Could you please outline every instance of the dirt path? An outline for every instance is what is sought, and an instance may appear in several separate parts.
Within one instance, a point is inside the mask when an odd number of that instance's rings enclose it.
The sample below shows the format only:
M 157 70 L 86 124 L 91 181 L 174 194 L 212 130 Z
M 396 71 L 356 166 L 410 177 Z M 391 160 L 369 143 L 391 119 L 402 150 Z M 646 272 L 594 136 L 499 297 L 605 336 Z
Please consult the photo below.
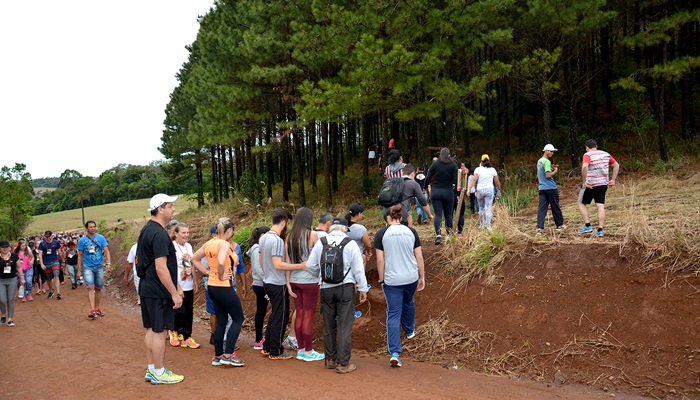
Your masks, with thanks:
M 258 398 L 262 396 L 277 398 L 318 398 L 342 395 L 348 398 L 372 398 L 558 399 L 637 399 L 632 395 L 606 393 L 581 386 L 552 387 L 547 385 L 476 374 L 461 369 L 452 370 L 429 364 L 405 360 L 403 369 L 390 369 L 387 360 L 355 351 L 352 361 L 359 366 L 356 372 L 343 376 L 325 369 L 321 363 L 304 363 L 294 360 L 275 362 L 264 358 L 252 349 L 252 339 L 248 333 L 242 334 L 240 356 L 248 362 L 244 368 L 212 367 L 209 363 L 213 353 L 213 346 L 205 344 L 198 350 L 167 347 L 166 366 L 187 377 L 183 383 L 171 386 L 154 386 L 142 381 L 146 362 L 143 347 L 143 332 L 138 311 L 133 307 L 121 305 L 112 296 L 107 296 L 103 309 L 105 317 L 92 321 L 87 319 L 87 297 L 83 288 L 73 291 L 64 285 L 62 301 L 39 296 L 32 302 L 16 304 L 15 319 L 17 327 L 0 326 L 0 338 L 3 344 L 0 354 L 0 399 L 28 398 L 35 399 L 77 398 L 87 395 L 96 398 L 211 398 L 219 396 Z M 204 323 L 200 321 L 195 328 L 195 336 L 205 343 L 208 336 Z M 308 384 L 301 390 L 295 380 Z

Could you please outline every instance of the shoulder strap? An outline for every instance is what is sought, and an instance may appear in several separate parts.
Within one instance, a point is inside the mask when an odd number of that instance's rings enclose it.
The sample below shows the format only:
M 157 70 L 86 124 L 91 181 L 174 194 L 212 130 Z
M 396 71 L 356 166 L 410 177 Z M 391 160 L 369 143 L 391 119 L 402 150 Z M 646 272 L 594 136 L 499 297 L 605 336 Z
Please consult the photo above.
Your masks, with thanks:
M 324 237 L 321 237 L 320 240 L 323 246 L 327 246 L 328 244 L 327 239 L 324 235 Z

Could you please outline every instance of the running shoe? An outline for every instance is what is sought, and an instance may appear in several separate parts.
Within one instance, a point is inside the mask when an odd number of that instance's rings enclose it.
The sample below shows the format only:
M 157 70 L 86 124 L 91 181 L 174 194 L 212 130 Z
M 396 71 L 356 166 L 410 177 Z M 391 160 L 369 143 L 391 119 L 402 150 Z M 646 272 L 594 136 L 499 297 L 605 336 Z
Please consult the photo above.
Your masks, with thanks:
M 593 227 L 589 225 L 588 226 L 584 226 L 584 227 L 578 230 L 578 233 L 582 234 L 591 233 L 593 232 Z
M 254 342 L 253 350 L 262 350 L 265 339 L 264 338 L 260 340 L 262 341 L 256 342 Z
M 145 377 L 144 375 L 144 380 L 147 382 L 151 382 L 154 376 L 153 372 L 148 368 L 146 368 Z
M 6 317 L 1 317 L 0 320 L 0 325 L 4 325 L 6 322 Z
M 224 354 L 224 355 L 221 356 L 220 363 L 224 365 L 228 365 L 236 367 L 241 367 L 245 365 L 245 361 L 240 359 L 236 357 L 236 353 L 234 351 L 234 353 L 228 356 Z
M 442 242 L 442 236 L 440 235 L 436 235 L 435 241 L 435 245 L 440 245 Z
M 177 337 L 178 335 L 178 339 L 180 342 L 184 341 L 184 338 L 182 334 L 178 334 Z
M 395 352 L 391 354 L 390 363 L 391 367 L 401 367 L 402 365 L 402 363 L 399 357 L 398 353 Z
M 568 226 L 564 224 L 564 225 L 557 226 L 555 229 L 557 231 L 561 231 L 566 229 L 567 227 Z
M 212 360 L 212 366 L 220 366 L 222 365 L 221 361 L 221 357 L 214 356 Z
M 408 339 L 413 339 L 416 335 L 415 328 L 411 333 L 407 334 L 406 337 Z
M 27 298 L 25 297 L 23 297 L 21 302 L 23 302 L 23 303 L 27 301 Z
M 545 233 L 544 229 L 537 229 L 536 235 L 540 236 L 544 234 Z
M 61 300 L 61 298 L 62 298 L 60 293 L 59 292 L 56 296 L 57 300 Z
M 172 347 L 176 347 L 180 346 L 180 342 L 178 338 L 178 333 L 175 331 L 169 330 L 168 333 L 168 340 L 170 344 Z
M 54 296 L 54 292 L 52 291 L 51 290 L 48 294 L 47 298 L 49 298 L 49 299 L 53 297 Z
M 274 355 L 268 355 L 269 359 L 274 360 L 286 360 L 290 359 L 294 357 L 294 355 L 286 352 L 282 352 L 281 354 L 273 356 Z
M 283 346 L 293 350 L 297 350 L 298 348 L 298 342 L 296 338 L 293 338 L 289 336 L 284 340 L 283 345 Z
M 180 342 L 180 347 L 196 349 L 200 347 L 201 345 L 195 341 L 192 337 L 189 337 L 189 338 Z
M 14 327 L 15 325 L 14 321 L 10 321 L 7 323 L 8 327 Z
M 270 354 L 269 350 L 262 349 L 261 352 L 262 355 L 266 357 L 268 357 Z
M 28 296 L 28 300 L 31 301 L 35 300 L 34 299 L 32 295 L 30 293 Z
M 180 382 L 184 380 L 184 376 L 176 374 L 169 370 L 165 369 L 162 375 L 157 375 L 153 374 L 151 381 L 151 384 L 175 384 Z
M 104 317 L 104 313 L 99 309 L 95 310 L 95 312 L 96 316 Z
M 77 287 L 78 286 L 77 283 L 72 283 L 72 287 L 71 285 L 72 290 L 75 290 Z
M 303 361 L 305 358 L 306 351 L 304 350 L 298 350 L 297 352 L 296 359 L 299 360 Z
M 362 311 L 358 310 L 354 312 L 354 318 L 360 318 L 362 315 Z
M 316 361 L 325 360 L 325 354 L 323 353 L 319 353 L 314 350 L 313 350 L 309 353 L 305 353 L 304 356 L 303 361 L 309 362 Z
M 96 310 L 92 310 L 89 312 L 88 319 L 92 320 L 96 319 L 97 315 L 95 311 Z
M 596 233 L 597 236 L 600 237 L 604 237 L 604 230 L 600 228 L 599 228 Z

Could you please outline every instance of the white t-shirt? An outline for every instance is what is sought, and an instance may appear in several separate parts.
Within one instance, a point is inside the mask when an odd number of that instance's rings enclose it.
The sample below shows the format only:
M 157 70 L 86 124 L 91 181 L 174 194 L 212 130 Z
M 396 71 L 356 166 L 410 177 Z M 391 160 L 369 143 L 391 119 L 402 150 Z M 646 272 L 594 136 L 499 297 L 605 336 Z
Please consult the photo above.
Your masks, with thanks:
M 127 262 L 132 264 L 133 274 L 136 280 L 137 279 L 138 279 L 136 272 L 136 262 L 135 264 L 136 257 L 137 243 L 135 243 L 131 248 L 127 256 Z
M 178 282 L 183 291 L 190 291 L 194 289 L 194 268 L 191 262 L 193 251 L 192 247 L 188 242 L 181 246 L 173 240 L 173 244 L 176 250 L 178 270 L 177 274 Z
M 492 167 L 488 168 L 482 166 L 478 166 L 474 171 L 474 175 L 478 175 L 477 190 L 481 191 L 490 189 L 492 192 L 494 188 L 494 179 L 497 175 L 496 169 Z

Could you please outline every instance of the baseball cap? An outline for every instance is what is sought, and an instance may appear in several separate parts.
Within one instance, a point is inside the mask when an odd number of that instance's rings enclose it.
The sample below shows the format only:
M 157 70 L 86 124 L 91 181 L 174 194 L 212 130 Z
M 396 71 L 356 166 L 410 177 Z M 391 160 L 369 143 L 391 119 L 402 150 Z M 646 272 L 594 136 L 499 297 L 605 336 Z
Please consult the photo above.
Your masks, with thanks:
M 166 203 L 172 203 L 176 201 L 178 197 L 176 196 L 170 196 L 166 194 L 160 193 L 153 196 L 150 201 L 148 211 L 152 211 L 156 209 Z
M 52 231 L 48 230 L 46 230 L 44 236 L 46 237 L 53 236 L 53 235 Z
M 490 158 L 488 154 L 482 154 L 481 159 L 481 161 L 483 161 L 487 159 L 491 159 Z
M 341 216 L 337 216 L 339 217 L 335 217 L 332 222 L 332 225 L 341 225 L 347 227 L 349 226 L 347 219 Z M 350 231 L 349 227 L 348 229 L 347 228 L 348 232 Z
M 0 240 L 0 248 L 10 247 L 10 243 L 6 240 Z
M 559 151 L 551 144 L 546 144 L 542 151 Z

